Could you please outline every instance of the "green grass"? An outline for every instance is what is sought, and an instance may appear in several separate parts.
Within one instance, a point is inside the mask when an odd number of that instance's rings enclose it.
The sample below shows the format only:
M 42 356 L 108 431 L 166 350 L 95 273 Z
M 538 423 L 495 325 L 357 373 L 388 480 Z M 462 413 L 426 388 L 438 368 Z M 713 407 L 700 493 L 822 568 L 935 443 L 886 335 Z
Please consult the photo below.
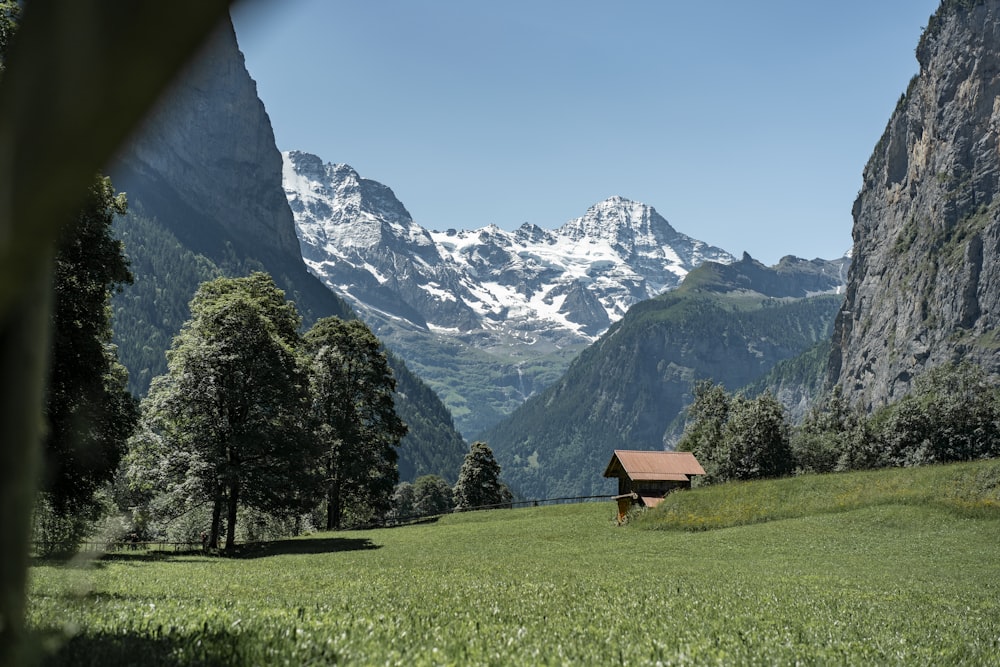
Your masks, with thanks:
M 671 494 L 656 510 L 645 513 L 638 522 L 642 527 L 672 530 L 706 530 L 890 504 L 935 508 L 971 516 L 1000 516 L 1000 459 L 973 463 L 807 476 L 754 482 L 734 483 L 697 489 L 695 493 Z
M 434 524 L 375 531 L 334 533 L 256 547 L 231 560 L 189 555 L 158 557 L 139 555 L 67 566 L 40 564 L 32 569 L 30 620 L 47 651 L 47 665 L 89 665 L 524 664 L 1000 664 L 1000 511 L 972 499 L 995 493 L 996 464 L 975 465 L 913 470 L 832 477 L 846 486 L 822 488 L 828 478 L 799 478 L 802 490 L 779 489 L 788 504 L 810 496 L 814 506 L 785 513 L 796 517 L 713 530 L 651 530 L 613 526 L 611 502 L 451 515 Z M 923 502 L 902 489 L 928 482 L 943 485 L 964 501 Z M 853 494 L 882 485 L 898 502 L 870 491 L 871 500 L 839 503 L 830 488 Z M 720 487 L 689 492 L 690 498 L 725 498 Z M 658 515 L 651 513 L 636 525 L 656 526 Z M 893 476 L 907 472 L 916 483 L 908 485 Z M 749 484 L 727 487 L 738 495 Z M 836 507 L 821 507 L 825 495 Z

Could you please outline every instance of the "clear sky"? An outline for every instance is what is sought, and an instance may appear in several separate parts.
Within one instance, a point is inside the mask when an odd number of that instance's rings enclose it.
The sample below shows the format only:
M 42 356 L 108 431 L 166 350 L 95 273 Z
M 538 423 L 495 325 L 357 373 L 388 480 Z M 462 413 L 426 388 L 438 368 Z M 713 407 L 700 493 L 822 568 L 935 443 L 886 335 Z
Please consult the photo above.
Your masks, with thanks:
M 919 69 L 914 53 L 921 31 L 940 0 L 715 0 L 286 0 L 280 3 L 251 0 L 233 10 L 237 36 L 282 150 L 305 150 L 329 162 L 351 164 L 361 175 L 389 185 L 417 222 L 428 229 L 474 229 L 492 223 L 511 230 L 527 221 L 548 229 L 557 227 L 609 196 L 619 195 L 651 205 L 679 231 L 739 255 L 744 251 L 770 265 L 784 255 L 836 258 L 851 247 L 851 207 L 862 181 L 862 170 L 909 80 Z

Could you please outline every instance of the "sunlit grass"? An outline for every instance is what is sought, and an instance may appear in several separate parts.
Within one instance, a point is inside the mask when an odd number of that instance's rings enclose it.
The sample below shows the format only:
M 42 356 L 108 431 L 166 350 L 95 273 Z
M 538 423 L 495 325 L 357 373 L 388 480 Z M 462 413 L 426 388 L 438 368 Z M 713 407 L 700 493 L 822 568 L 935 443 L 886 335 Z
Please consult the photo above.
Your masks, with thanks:
M 734 483 L 697 489 L 690 493 L 672 493 L 658 508 L 643 515 L 638 523 L 648 528 L 695 530 L 712 529 L 890 504 L 933 507 L 972 516 L 1000 516 L 1000 459 L 971 463 L 822 475 L 812 475 L 748 483 Z
M 244 558 L 226 559 L 189 555 L 148 560 L 123 558 L 74 567 L 40 564 L 32 569 L 31 623 L 48 645 L 50 665 L 435 664 L 1000 664 L 1000 520 L 935 502 L 923 503 L 901 492 L 908 486 L 888 472 L 862 477 L 864 487 L 896 489 L 905 503 L 875 502 L 825 511 L 799 510 L 801 517 L 717 530 L 644 530 L 615 527 L 611 502 L 451 515 L 434 524 L 373 531 L 324 534 L 247 551 Z M 788 503 L 827 493 L 817 477 L 798 490 L 778 489 Z M 945 479 L 920 474 L 915 479 L 943 486 Z M 765 504 L 762 498 L 736 487 L 757 505 Z M 713 489 L 689 495 L 721 499 Z M 985 480 L 996 469 L 980 464 Z M 854 486 L 836 487 L 846 499 Z

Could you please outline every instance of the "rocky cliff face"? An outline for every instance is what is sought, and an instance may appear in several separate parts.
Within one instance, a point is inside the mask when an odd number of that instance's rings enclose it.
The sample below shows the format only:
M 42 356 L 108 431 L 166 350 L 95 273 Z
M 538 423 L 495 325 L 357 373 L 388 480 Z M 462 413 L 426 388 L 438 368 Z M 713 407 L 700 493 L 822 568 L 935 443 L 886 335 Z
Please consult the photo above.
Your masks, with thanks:
M 281 155 L 277 149 L 270 122 L 246 67 L 231 24 L 226 21 L 186 73 L 180 78 L 162 104 L 120 156 L 112 173 L 116 187 L 150 207 L 176 211 L 181 239 L 212 257 L 219 257 L 225 251 L 218 241 L 224 238 L 239 249 L 249 250 L 256 256 L 274 257 L 297 256 L 298 246 L 293 220 L 283 193 L 281 178 Z
M 913 378 L 924 370 L 947 361 L 962 358 L 973 360 L 992 372 L 1000 372 L 1000 339 L 995 332 L 1000 316 L 1000 145 L 1000 0 L 945 0 L 930 21 L 917 49 L 920 70 L 901 99 L 865 169 L 863 187 L 854 205 L 853 258 L 846 299 L 837 319 L 830 365 L 831 375 L 855 401 L 869 408 L 889 403 L 909 390 Z

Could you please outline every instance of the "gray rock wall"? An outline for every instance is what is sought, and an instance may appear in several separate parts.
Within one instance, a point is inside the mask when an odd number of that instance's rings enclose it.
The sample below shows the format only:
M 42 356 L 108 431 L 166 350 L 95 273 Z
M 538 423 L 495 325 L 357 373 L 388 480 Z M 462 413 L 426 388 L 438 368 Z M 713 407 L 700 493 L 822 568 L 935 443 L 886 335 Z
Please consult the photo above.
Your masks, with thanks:
M 179 80 L 120 157 L 112 172 L 116 186 L 152 203 L 169 202 L 171 210 L 190 217 L 188 233 L 197 247 L 199 240 L 231 238 L 260 257 L 299 257 L 299 250 L 292 215 L 283 194 L 281 156 L 275 144 L 272 127 L 237 44 L 232 24 L 226 21 L 191 67 Z M 221 247 L 198 248 L 217 258 Z
M 845 303 L 837 318 L 830 364 L 831 375 L 853 399 L 870 409 L 891 402 L 909 391 L 914 378 L 925 370 L 950 360 L 972 359 L 991 372 L 1000 371 L 1000 340 L 994 330 L 1000 316 L 1000 145 L 1000 0 L 964 1 L 946 0 L 931 19 L 917 49 L 920 70 L 901 99 L 865 169 L 862 189 L 854 205 L 853 258 Z

